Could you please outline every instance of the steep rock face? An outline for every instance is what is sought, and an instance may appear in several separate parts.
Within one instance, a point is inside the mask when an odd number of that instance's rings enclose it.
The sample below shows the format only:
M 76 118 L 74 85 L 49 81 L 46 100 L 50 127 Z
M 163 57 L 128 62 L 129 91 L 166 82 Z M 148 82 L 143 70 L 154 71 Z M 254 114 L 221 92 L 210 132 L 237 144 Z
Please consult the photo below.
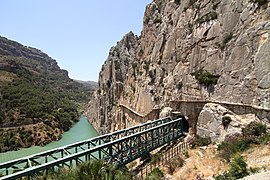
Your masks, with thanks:
M 109 116 L 122 109 L 116 105 L 123 104 L 142 114 L 148 114 L 153 108 L 158 109 L 172 106 L 172 104 L 193 101 L 208 101 L 238 103 L 266 109 L 270 108 L 269 93 L 270 95 L 270 84 L 269 35 L 270 25 L 269 18 L 270 6 L 268 2 L 258 3 L 257 1 L 243 0 L 236 1 L 232 0 L 223 1 L 221 0 L 204 0 L 200 1 L 184 0 L 180 1 L 162 0 L 155 0 L 146 7 L 143 25 L 143 29 L 134 54 L 126 68 L 128 75 L 123 84 L 123 93 L 119 97 L 113 110 L 107 111 Z M 197 118 L 190 118 L 189 122 L 193 130 L 192 132 L 196 133 Z M 101 123 L 95 127 L 99 129 L 107 123 Z M 101 103 L 99 108 L 104 108 L 109 101 L 105 103 Z M 105 121 L 105 119 L 100 117 L 95 123 Z M 131 121 L 125 114 L 125 121 Z M 177 106 L 174 105 L 173 110 L 178 111 Z M 125 126 L 120 120 L 117 124 Z M 184 116 L 186 111 L 181 111 Z M 101 74 L 106 72 L 102 69 Z M 269 121 L 270 117 L 264 120 Z M 108 131 L 113 130 L 108 127 Z
M 128 68 L 130 64 L 135 57 L 135 51 L 138 45 L 138 39 L 131 31 L 115 46 L 110 49 L 109 55 L 103 66 L 101 71 L 99 75 L 98 89 L 95 93 L 93 98 L 89 104 L 89 112 L 87 112 L 90 120 L 95 127 L 102 133 L 123 128 L 122 122 L 118 123 L 121 118 L 116 107 L 120 98 L 125 95 L 124 92 L 125 84 L 128 77 Z

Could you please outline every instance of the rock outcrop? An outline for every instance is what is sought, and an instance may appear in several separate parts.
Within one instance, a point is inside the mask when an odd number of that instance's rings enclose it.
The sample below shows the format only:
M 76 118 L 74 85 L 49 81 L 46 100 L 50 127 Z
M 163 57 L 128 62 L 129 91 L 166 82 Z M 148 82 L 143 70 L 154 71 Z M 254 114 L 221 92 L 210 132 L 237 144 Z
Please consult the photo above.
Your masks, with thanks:
M 121 122 L 122 116 L 119 110 L 116 106 L 117 104 L 119 108 L 119 102 L 120 98 L 125 96 L 125 84 L 128 78 L 128 70 L 130 63 L 134 60 L 135 56 L 136 49 L 138 45 L 138 38 L 131 31 L 115 46 L 111 48 L 109 54 L 108 58 L 105 62 L 99 75 L 98 90 L 94 94 L 93 98 L 89 104 L 88 112 L 87 113 L 90 120 L 96 129 L 101 133 L 108 132 L 112 130 L 116 130 L 125 127 L 125 122 Z
M 270 24 L 270 4 L 267 0 L 263 1 L 249 0 L 203 0 L 199 1 L 189 0 L 155 0 L 147 6 L 143 22 L 143 29 L 139 38 L 128 38 L 134 39 L 134 43 L 122 43 L 130 47 L 121 46 L 126 50 L 119 54 L 117 50 L 120 43 L 115 47 L 111 49 L 110 54 L 101 71 L 99 82 L 99 89 L 96 93 L 97 106 L 89 108 L 89 117 L 100 132 L 109 132 L 136 123 L 136 119 L 129 118 L 127 114 L 121 112 L 120 104 L 127 106 L 140 114 L 146 115 L 154 109 L 162 109 L 169 106 L 175 111 L 179 111 L 184 115 L 188 116 L 192 134 L 196 133 L 198 117 L 202 119 L 208 109 L 204 105 L 214 101 L 217 105 L 213 108 L 219 108 L 219 103 L 230 103 L 256 107 L 252 114 L 256 114 L 256 108 L 270 110 L 270 42 L 269 38 Z M 199 123 L 198 127 L 202 129 L 216 118 L 212 118 L 207 122 Z M 193 115 L 187 113 L 189 109 L 196 109 L 200 109 Z M 197 108 L 196 101 L 205 102 L 202 106 Z M 269 123 L 270 117 L 266 115 L 264 121 Z M 183 102 L 187 104 L 178 109 Z M 113 66 L 113 62 L 121 63 Z M 93 115 L 96 111 L 99 115 Z M 211 109 L 215 112 L 220 110 Z M 127 39 L 128 35 L 121 42 Z M 113 77 L 121 77 L 117 79 Z M 221 126 L 216 124 L 213 126 Z
M 33 69 L 30 70 L 36 70 L 36 74 L 40 74 L 40 71 L 45 71 L 44 67 L 46 67 L 46 70 L 49 71 L 56 73 L 61 76 L 62 74 L 63 78 L 69 78 L 68 73 L 66 70 L 60 69 L 56 61 L 43 52 L 35 48 L 25 46 L 19 43 L 0 36 L 0 57 L 16 57 L 20 58 L 31 59 L 38 63 L 34 64 L 33 62 L 33 67 L 28 66 Z M 11 72 L 18 70 L 18 64 L 15 60 L 11 61 L 1 59 L 0 64 L 0 70 L 6 71 L 13 71 Z
M 250 123 L 254 121 L 260 121 L 254 114 L 250 114 L 246 113 L 241 115 L 233 112 L 221 105 L 212 103 L 209 103 L 205 105 L 198 118 L 198 125 L 197 123 L 198 130 L 197 135 L 210 137 L 213 142 L 221 142 L 225 140 L 227 136 L 233 136 L 237 134 L 241 134 L 242 132 L 242 128 L 243 128 Z

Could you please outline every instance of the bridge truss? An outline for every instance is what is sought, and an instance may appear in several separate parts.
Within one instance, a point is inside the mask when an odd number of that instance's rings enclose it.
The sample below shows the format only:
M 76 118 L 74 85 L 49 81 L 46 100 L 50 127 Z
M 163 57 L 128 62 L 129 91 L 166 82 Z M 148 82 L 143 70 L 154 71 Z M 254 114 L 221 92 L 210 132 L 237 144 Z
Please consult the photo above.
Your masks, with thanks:
M 145 123 L 129 128 L 96 137 L 51 150 L 29 156 L 0 164 L 0 173 L 1 177 L 0 180 L 5 179 L 18 179 L 26 176 L 30 179 L 36 176 L 41 175 L 49 171 L 55 171 L 61 168 L 75 166 L 82 162 L 87 161 L 93 158 L 96 159 L 103 159 L 109 163 L 114 163 L 118 166 L 123 166 L 132 161 L 142 156 L 163 145 L 184 136 L 183 129 L 184 119 L 180 118 L 174 120 L 169 117 L 160 119 Z

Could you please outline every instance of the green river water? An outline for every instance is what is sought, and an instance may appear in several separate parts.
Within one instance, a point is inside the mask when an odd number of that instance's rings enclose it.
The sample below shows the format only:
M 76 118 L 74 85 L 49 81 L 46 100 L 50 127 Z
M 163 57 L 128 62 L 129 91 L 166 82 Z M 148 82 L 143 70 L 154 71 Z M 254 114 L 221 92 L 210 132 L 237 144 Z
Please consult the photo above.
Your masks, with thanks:
M 81 115 L 80 121 L 73 126 L 69 131 L 62 134 L 62 138 L 58 141 L 52 142 L 43 147 L 38 146 L 34 146 L 29 148 L 25 148 L 17 151 L 13 151 L 2 153 L 0 153 L 0 163 L 1 163 L 19 158 L 27 156 L 45 151 L 56 148 L 73 143 L 83 140 L 85 140 L 94 137 L 98 135 L 96 131 L 88 121 L 86 117 L 82 116 Z

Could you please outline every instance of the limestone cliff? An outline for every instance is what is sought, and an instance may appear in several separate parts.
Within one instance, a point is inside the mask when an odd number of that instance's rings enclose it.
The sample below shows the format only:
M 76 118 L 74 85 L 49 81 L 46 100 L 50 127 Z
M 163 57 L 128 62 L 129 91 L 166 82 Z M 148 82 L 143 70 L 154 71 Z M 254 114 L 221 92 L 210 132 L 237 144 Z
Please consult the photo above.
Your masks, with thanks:
M 262 1 L 252 0 L 202 0 L 198 1 L 192 0 L 155 0 L 147 6 L 143 22 L 143 30 L 138 39 L 130 33 L 114 47 L 110 50 L 110 54 L 100 73 L 99 89 L 96 93 L 96 99 L 91 102 L 88 114 L 98 131 L 107 132 L 128 126 L 154 116 L 148 116 L 151 112 L 163 109 L 165 107 L 171 107 L 174 111 L 178 111 L 188 117 L 192 133 L 196 133 L 197 129 L 202 129 L 200 124 L 197 128 L 197 121 L 206 104 L 210 102 L 228 107 L 234 113 L 236 107 L 249 107 L 249 111 L 236 111 L 241 114 L 253 113 L 259 119 L 269 122 L 270 94 L 270 42 L 269 38 L 270 22 L 270 3 L 266 0 Z M 98 103 L 93 107 L 93 101 Z M 204 127 L 204 134 L 213 132 L 206 132 Z M 219 120 L 224 116 L 220 115 Z
M 109 54 L 108 58 L 105 62 L 99 75 L 98 90 L 94 94 L 93 98 L 89 104 L 88 112 L 87 113 L 92 123 L 97 130 L 102 133 L 108 132 L 112 130 L 120 129 L 124 127 L 123 123 L 121 121 L 121 117 L 119 117 L 117 105 L 119 104 L 119 99 L 124 96 L 125 86 L 125 82 L 128 78 L 128 69 L 131 61 L 135 58 L 135 54 L 138 43 L 138 39 L 131 31 L 119 42 L 118 42 L 116 46 L 111 48 Z

